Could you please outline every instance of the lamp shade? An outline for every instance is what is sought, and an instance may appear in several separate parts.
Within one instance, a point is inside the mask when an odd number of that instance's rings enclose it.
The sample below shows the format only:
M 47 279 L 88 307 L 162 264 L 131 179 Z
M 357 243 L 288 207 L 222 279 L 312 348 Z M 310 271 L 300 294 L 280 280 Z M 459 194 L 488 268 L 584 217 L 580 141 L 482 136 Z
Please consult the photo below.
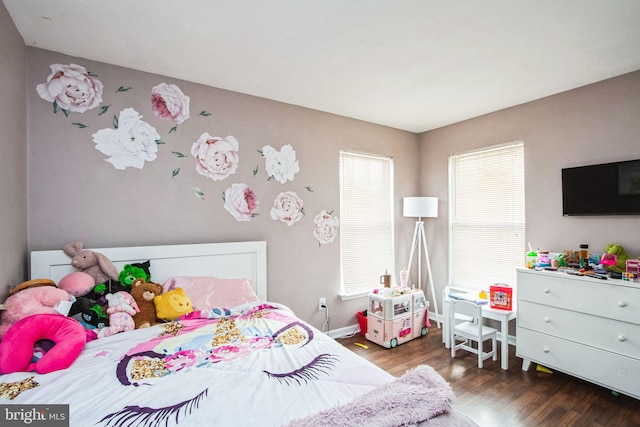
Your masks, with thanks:
M 438 198 L 434 197 L 405 197 L 403 200 L 403 217 L 411 217 L 438 218 Z

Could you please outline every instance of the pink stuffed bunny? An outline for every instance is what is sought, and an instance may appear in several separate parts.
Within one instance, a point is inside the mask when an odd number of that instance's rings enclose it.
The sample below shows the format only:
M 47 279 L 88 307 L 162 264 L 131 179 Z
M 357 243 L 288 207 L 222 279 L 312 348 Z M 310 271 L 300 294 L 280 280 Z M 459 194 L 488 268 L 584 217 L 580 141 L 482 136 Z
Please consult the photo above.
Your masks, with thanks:
M 72 258 L 72 266 L 78 270 L 87 274 L 93 277 L 96 285 L 106 283 L 110 280 L 117 281 L 119 273 L 114 264 L 103 254 L 86 249 L 83 249 L 83 244 L 80 242 L 66 244 L 63 248 L 64 253 Z
M 97 333 L 98 338 L 103 338 L 121 332 L 132 331 L 135 327 L 133 316 L 140 311 L 135 299 L 127 292 L 120 291 L 113 294 L 106 294 L 106 298 L 108 302 L 108 307 L 107 312 L 109 315 L 109 327 L 99 329 Z

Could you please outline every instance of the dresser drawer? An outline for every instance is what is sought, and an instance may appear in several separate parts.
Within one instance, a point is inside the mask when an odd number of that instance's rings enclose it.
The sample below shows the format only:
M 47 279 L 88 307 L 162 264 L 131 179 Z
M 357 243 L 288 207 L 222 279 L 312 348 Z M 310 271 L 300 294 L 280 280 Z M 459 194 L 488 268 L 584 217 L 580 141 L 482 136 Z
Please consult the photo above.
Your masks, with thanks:
M 640 381 L 638 381 L 638 372 L 640 372 L 640 360 L 614 354 L 588 346 L 526 329 L 518 328 L 517 333 L 517 356 L 535 362 L 552 369 L 556 369 L 586 380 L 640 399 Z
M 568 276 L 561 273 L 535 272 L 520 271 L 518 273 L 517 291 L 518 301 L 527 301 L 566 309 L 633 323 L 640 324 L 640 286 L 624 286 L 612 281 L 603 281 L 596 279 Z
M 594 316 L 587 314 L 535 303 L 527 301 L 519 301 L 518 311 L 518 326 L 524 328 L 587 345 L 630 357 L 640 359 L 640 325 Z

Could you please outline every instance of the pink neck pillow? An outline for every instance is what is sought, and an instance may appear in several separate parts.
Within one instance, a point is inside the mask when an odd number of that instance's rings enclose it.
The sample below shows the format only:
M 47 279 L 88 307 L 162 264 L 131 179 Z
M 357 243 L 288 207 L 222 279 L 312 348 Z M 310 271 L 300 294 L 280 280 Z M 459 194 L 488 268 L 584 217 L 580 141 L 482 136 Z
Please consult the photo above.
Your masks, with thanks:
M 3 336 L 0 345 L 0 374 L 33 371 L 43 374 L 68 368 L 80 354 L 86 342 L 86 336 L 84 328 L 77 320 L 58 314 L 39 314 L 26 317 L 13 324 Z M 38 341 L 45 339 L 54 341 L 54 345 L 38 362 L 32 363 L 34 344 Z

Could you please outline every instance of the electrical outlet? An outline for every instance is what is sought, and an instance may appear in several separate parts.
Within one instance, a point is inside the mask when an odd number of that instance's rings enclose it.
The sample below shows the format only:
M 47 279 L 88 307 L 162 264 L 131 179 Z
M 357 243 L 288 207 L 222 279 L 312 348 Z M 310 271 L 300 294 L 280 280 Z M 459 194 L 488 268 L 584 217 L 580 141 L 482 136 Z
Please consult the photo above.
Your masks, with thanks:
M 322 297 L 320 297 L 318 303 L 318 309 L 319 311 L 326 310 L 327 307 L 326 302 L 326 298 Z

